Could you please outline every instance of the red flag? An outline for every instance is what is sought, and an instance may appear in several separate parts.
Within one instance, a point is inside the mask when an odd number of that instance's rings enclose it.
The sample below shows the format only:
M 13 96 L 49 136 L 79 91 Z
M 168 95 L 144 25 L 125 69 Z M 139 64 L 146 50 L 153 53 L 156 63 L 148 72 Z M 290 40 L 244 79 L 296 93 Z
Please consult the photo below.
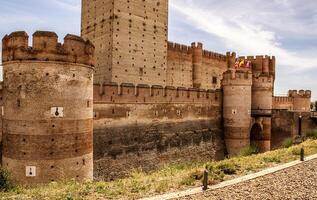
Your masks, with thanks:
M 251 61 L 247 61 L 246 68 L 251 68 Z
M 238 59 L 235 63 L 235 67 L 236 69 L 239 68 L 239 63 Z

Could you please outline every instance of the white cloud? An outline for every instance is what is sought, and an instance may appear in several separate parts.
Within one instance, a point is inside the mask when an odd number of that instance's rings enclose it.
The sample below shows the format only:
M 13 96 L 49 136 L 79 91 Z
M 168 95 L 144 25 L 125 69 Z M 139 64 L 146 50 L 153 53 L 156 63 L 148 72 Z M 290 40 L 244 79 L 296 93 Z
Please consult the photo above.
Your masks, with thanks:
M 52 3 L 61 7 L 66 10 L 72 11 L 73 12 L 80 12 L 81 8 L 81 6 L 80 1 L 76 0 L 51 0 L 53 1 Z
M 182 14 L 191 25 L 203 31 L 221 38 L 224 42 L 227 48 L 231 50 L 233 49 L 239 53 L 251 55 L 257 54 L 261 55 L 263 54 L 274 55 L 278 58 L 278 63 L 282 65 L 291 67 L 292 70 L 299 71 L 312 68 L 317 66 L 317 58 L 307 57 L 300 52 L 292 51 L 282 48 L 276 36 L 276 34 L 273 30 L 269 30 L 264 27 L 261 22 L 261 18 L 255 20 L 253 17 L 250 21 L 249 17 L 253 15 L 255 7 L 249 7 L 250 11 L 249 13 L 242 9 L 244 5 L 239 7 L 224 7 L 220 10 L 218 6 L 216 10 L 209 6 L 204 8 L 196 6 L 197 4 L 191 1 L 175 0 L 171 2 L 172 10 Z M 288 1 L 284 1 L 283 4 L 289 6 Z M 231 13 L 235 11 L 238 13 Z

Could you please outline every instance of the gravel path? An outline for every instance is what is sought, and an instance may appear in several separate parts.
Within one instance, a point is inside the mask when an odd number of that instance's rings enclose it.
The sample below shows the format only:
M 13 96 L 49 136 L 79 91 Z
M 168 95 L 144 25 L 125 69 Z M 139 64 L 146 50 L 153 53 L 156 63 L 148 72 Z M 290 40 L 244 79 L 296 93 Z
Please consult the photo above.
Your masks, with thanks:
M 197 200 L 205 199 L 226 200 L 243 200 L 245 199 L 270 200 L 276 199 L 281 200 L 295 199 L 297 200 L 301 199 L 308 200 L 317 200 L 317 159 L 310 161 L 269 175 L 235 185 L 215 190 L 189 197 L 184 197 L 180 199 Z

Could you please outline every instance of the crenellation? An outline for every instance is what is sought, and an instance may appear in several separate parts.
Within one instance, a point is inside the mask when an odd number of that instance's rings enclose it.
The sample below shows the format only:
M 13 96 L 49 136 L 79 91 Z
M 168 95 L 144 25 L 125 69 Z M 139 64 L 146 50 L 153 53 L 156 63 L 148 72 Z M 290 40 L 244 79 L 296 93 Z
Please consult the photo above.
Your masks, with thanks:
M 36 31 L 33 35 L 33 44 L 32 46 L 33 50 L 40 51 L 48 51 L 46 52 L 52 51 L 56 51 L 58 43 L 58 37 L 56 33 L 55 32 L 41 31 Z
M 196 48 L 203 49 L 203 44 L 200 42 L 192 42 L 191 45 L 192 48 Z
M 28 45 L 28 35 L 24 32 L 13 33 L 8 36 L 4 38 L 3 52 L 3 56 L 2 58 L 3 62 L 15 61 L 28 60 L 35 61 L 33 60 L 42 61 L 51 61 L 64 62 L 84 64 L 90 66 L 94 66 L 94 46 L 89 41 L 85 41 L 81 38 L 77 36 L 71 35 L 67 35 L 64 39 L 64 44 L 59 44 L 57 35 L 53 32 L 38 31 L 33 34 L 33 45 L 31 46 Z
M 227 63 L 228 69 L 233 69 L 235 68 L 236 58 L 236 53 L 234 52 L 227 52 L 226 55 L 227 59 Z
M 103 84 L 105 85 L 96 84 L 94 87 L 94 94 L 95 102 L 102 103 L 131 103 L 129 104 L 138 103 L 169 103 L 173 102 L 182 103 L 204 103 L 204 102 L 208 104 L 213 102 L 214 100 L 218 100 L 220 90 L 209 90 L 194 88 L 190 88 L 180 87 L 176 88 L 172 86 L 167 86 L 165 87 L 156 85 L 151 87 L 148 85 L 142 84 L 135 86 L 134 84 L 128 83 L 121 84 L 119 92 L 118 85 L 114 83 L 112 84 Z
M 227 58 L 226 55 L 224 55 L 210 51 L 206 50 L 203 50 L 203 57 L 206 58 L 218 60 L 222 61 L 226 61 Z
M 172 51 L 182 53 L 191 54 L 191 47 L 186 45 L 176 43 L 170 42 L 168 42 L 168 51 Z
M 12 49 L 27 49 L 28 47 L 28 39 L 29 37 L 25 31 L 17 31 L 19 32 L 14 32 L 9 35 L 7 35 L 3 38 L 2 42 L 2 46 L 3 50 Z
M 288 95 L 290 97 L 298 97 L 307 98 L 311 98 L 311 91 L 309 90 L 298 90 L 300 91 L 294 90 L 289 90 Z

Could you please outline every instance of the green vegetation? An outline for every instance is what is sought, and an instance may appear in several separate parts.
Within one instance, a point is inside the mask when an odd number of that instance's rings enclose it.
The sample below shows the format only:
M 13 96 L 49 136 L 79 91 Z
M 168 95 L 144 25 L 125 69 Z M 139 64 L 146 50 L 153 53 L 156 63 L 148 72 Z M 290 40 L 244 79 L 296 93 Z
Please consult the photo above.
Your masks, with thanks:
M 60 199 L 64 200 L 97 199 L 119 199 L 117 198 L 132 199 L 172 191 L 186 189 L 190 187 L 202 185 L 202 173 L 206 168 L 209 172 L 209 183 L 214 184 L 240 176 L 258 171 L 265 168 L 299 159 L 299 153 L 302 146 L 305 150 L 306 155 L 317 154 L 317 140 L 308 140 L 299 145 L 296 145 L 286 148 L 260 154 L 253 154 L 250 156 L 240 156 L 224 160 L 204 163 L 189 163 L 168 165 L 154 172 L 149 174 L 139 171 L 133 172 L 129 178 L 122 179 L 110 182 L 93 182 L 89 181 L 82 183 L 72 181 L 56 183 L 56 182 L 47 185 L 39 186 L 35 188 L 29 188 L 17 187 L 9 189 L 5 192 L 0 192 L 0 199 Z
M 258 152 L 258 151 L 257 147 L 253 146 L 249 146 L 251 147 L 247 147 L 243 149 L 239 152 L 239 156 L 241 157 L 250 156 L 254 154 L 257 154 Z
M 317 139 L 317 129 L 313 129 L 315 130 L 312 130 L 306 133 L 306 137 L 312 139 Z
M 4 169 L 0 167 L 0 192 L 6 192 L 12 189 L 13 187 L 13 186 L 10 179 L 9 173 Z
M 284 140 L 282 144 L 282 145 L 284 148 L 288 148 L 292 146 L 293 144 L 293 139 L 292 138 L 288 138 Z

